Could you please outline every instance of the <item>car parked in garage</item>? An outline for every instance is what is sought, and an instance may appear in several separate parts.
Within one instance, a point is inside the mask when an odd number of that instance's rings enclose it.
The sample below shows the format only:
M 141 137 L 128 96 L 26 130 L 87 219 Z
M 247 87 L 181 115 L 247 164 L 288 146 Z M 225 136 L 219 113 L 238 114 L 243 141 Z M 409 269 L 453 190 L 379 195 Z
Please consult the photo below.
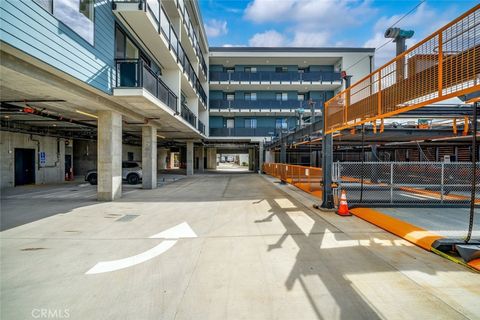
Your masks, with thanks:
M 139 183 L 142 179 L 142 168 L 138 162 L 130 161 L 123 161 L 122 164 L 122 179 L 128 183 L 134 185 Z M 97 169 L 92 169 L 87 172 L 85 176 L 85 181 L 88 181 L 90 184 L 95 185 L 97 184 Z

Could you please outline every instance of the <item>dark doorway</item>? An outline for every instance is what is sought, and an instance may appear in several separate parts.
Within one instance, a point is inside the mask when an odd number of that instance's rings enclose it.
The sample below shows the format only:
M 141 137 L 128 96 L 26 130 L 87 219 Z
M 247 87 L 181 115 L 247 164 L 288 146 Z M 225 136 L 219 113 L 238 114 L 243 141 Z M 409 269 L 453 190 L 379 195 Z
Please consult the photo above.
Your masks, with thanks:
M 70 179 L 74 178 L 72 176 L 73 172 L 72 167 L 72 155 L 65 155 L 65 178 L 70 180 Z
M 35 184 L 35 150 L 31 149 L 15 148 L 15 186 L 30 184 Z

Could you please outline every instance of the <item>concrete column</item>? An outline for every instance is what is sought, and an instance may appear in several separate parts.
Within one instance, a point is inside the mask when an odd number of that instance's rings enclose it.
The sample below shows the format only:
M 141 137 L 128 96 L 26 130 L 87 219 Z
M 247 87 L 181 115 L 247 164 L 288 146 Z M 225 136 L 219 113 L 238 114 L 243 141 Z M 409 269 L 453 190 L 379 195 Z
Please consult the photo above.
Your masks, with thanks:
M 193 170 L 194 162 L 194 143 L 189 141 L 189 142 L 186 143 L 186 172 L 187 176 L 189 175 L 193 175 L 194 173 L 194 168 Z
M 153 189 L 157 187 L 157 129 L 151 126 L 143 126 L 142 129 L 142 185 L 143 189 Z
M 202 173 L 203 173 L 205 168 L 204 167 L 205 148 L 205 147 L 202 146 L 198 148 L 198 159 L 199 157 L 198 164 L 198 171 Z
M 163 170 L 167 169 L 167 165 L 168 149 L 164 148 L 158 148 L 157 152 L 158 154 L 158 160 L 157 169 L 159 170 Z
M 264 145 L 262 141 L 259 144 L 259 168 L 258 172 L 261 173 L 262 173 L 263 166 L 264 160 Z
M 207 148 L 207 169 L 216 169 L 216 148 Z
M 100 201 L 111 201 L 120 198 L 122 193 L 122 117 L 119 113 L 111 111 L 98 111 L 98 117 L 97 152 L 97 199 Z
M 249 170 L 253 171 L 254 169 L 254 151 L 253 149 L 249 149 L 248 151 L 249 157 Z

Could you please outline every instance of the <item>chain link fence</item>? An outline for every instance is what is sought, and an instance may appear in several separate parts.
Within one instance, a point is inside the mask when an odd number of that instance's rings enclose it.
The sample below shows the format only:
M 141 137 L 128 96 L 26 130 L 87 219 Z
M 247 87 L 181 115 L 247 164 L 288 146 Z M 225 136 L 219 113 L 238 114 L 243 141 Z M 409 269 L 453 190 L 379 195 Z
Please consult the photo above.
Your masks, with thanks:
M 416 205 L 469 205 L 471 197 L 472 175 L 472 162 L 454 162 L 450 163 L 438 162 L 363 162 L 336 162 L 333 168 L 333 181 L 338 185 L 337 192 L 337 198 L 344 189 L 347 193 L 349 204 L 363 204 Z M 476 188 L 475 201 L 476 205 L 480 205 L 480 163 L 477 163 Z

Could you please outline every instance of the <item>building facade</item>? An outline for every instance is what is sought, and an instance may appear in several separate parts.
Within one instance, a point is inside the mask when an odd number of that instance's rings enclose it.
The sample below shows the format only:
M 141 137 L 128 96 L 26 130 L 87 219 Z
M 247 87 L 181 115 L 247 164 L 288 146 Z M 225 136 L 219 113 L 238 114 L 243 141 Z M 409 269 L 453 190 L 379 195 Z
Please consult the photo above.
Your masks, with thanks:
M 98 168 L 98 199 L 111 200 L 122 196 L 122 160 L 142 161 L 144 188 L 155 188 L 157 170 L 176 167 L 185 168 L 188 175 L 195 170 L 215 169 L 218 153 L 228 154 L 237 152 L 249 154 L 251 170 L 259 169 L 262 159 L 261 142 L 278 134 L 279 129 L 291 130 L 311 120 L 311 107 L 317 118 L 322 104 L 342 88 L 340 73 L 346 66 L 354 81 L 370 73 L 374 49 L 331 48 L 209 48 L 198 3 L 185 0 L 100 0 L 5 0 L 0 3 L 1 149 L 1 188 L 31 183 L 53 183 L 82 174 L 90 168 Z M 353 63 L 365 56 L 360 63 Z

